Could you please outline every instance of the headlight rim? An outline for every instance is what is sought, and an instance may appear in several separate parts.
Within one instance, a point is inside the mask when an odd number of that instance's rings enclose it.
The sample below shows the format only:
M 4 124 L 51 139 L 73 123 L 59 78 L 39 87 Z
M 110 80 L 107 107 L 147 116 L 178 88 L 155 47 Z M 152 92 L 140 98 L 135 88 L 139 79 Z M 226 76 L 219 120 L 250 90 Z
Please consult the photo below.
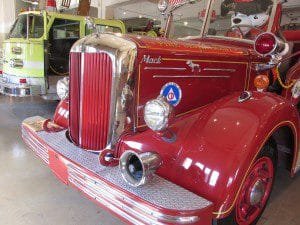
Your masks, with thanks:
M 147 126 L 148 127 L 152 130 L 156 132 L 161 132 L 167 129 L 169 126 L 174 116 L 174 107 L 168 102 L 164 96 L 160 95 L 155 99 L 150 100 L 145 104 L 144 111 L 144 120 Z M 149 110 L 147 113 L 148 106 L 149 108 L 151 104 L 157 104 L 157 105 L 162 107 L 164 111 L 163 115 L 161 116 L 165 117 L 162 119 L 164 120 L 163 124 L 159 125 L 158 125 L 155 127 L 150 124 L 148 119 L 145 117 L 150 114 Z
M 69 96 L 69 77 L 65 77 L 59 80 L 58 81 L 56 86 L 56 90 L 58 97 L 62 100 L 64 100 L 68 98 Z M 59 91 L 59 85 L 63 85 L 61 86 L 65 88 L 65 90 L 63 94 L 60 93 L 63 93 Z
M 119 163 L 121 171 L 121 174 L 124 180 L 130 185 L 134 187 L 138 187 L 143 185 L 146 183 L 145 174 L 146 169 L 142 163 L 140 158 L 136 152 L 132 150 L 126 150 L 121 156 Z M 142 166 L 142 178 L 139 180 L 134 179 L 128 172 L 127 164 L 128 166 L 129 162 L 129 158 L 133 156 L 137 157 L 137 158 L 139 162 Z M 126 171 L 126 173 L 123 172 Z
M 141 152 L 130 149 L 123 152 L 119 160 L 119 168 L 121 172 L 121 175 L 124 181 L 128 184 L 133 187 L 138 187 L 143 186 L 150 182 L 154 176 L 154 175 L 156 171 L 162 164 L 162 160 L 160 156 L 157 152 L 153 151 Z M 136 179 L 134 178 L 129 170 L 129 165 L 130 165 L 129 161 L 132 156 L 136 157 L 138 161 L 141 166 L 142 175 L 140 179 Z

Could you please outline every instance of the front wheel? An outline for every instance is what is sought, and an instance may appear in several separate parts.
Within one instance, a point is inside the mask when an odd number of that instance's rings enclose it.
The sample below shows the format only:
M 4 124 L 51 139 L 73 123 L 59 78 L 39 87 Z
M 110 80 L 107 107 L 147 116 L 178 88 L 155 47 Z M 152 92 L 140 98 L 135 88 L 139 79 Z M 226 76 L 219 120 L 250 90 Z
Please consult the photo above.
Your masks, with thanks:
M 224 219 L 217 222 L 217 224 L 223 225 L 227 224 L 236 225 L 253 225 L 257 223 L 263 212 L 266 206 L 272 190 L 276 171 L 277 157 L 275 150 L 270 146 L 272 145 L 267 144 L 256 159 L 249 172 L 242 186 L 239 194 L 236 201 L 234 209 L 232 213 L 229 217 Z

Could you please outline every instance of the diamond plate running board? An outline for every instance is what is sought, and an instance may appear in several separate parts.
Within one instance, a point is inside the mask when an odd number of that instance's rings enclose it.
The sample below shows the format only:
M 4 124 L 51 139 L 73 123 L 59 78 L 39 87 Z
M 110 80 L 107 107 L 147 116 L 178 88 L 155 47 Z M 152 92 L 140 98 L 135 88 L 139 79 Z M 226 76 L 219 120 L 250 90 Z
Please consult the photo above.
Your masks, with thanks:
M 132 224 L 211 224 L 213 203 L 183 188 L 156 175 L 150 183 L 144 186 L 136 188 L 129 185 L 122 179 L 121 174 L 118 167 L 105 167 L 100 165 L 98 159 L 98 155 L 84 150 L 70 143 L 66 136 L 65 131 L 54 133 L 48 133 L 44 131 L 35 131 L 27 125 L 33 121 L 42 119 L 39 117 L 33 117 L 24 121 L 22 127 L 22 136 L 24 140 L 35 153 L 47 163 L 55 174 L 65 183 L 71 184 L 97 203 L 108 209 L 117 215 L 122 219 Z M 46 161 L 46 157 L 50 162 Z

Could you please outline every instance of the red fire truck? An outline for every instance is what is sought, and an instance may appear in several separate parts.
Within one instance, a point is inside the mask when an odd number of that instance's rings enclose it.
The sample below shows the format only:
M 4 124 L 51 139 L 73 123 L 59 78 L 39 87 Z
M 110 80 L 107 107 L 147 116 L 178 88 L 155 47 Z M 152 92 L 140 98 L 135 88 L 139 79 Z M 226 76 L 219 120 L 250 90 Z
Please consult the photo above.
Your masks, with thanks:
M 94 34 L 76 42 L 70 53 L 70 80 L 64 80 L 58 83 L 58 93 L 62 99 L 52 120 L 37 116 L 25 120 L 22 125 L 22 135 L 25 142 L 50 168 L 61 181 L 79 190 L 93 201 L 112 212 L 126 222 L 132 224 L 254 224 L 258 221 L 266 206 L 272 189 L 278 163 L 284 164 L 293 177 L 300 167 L 299 142 L 300 120 L 299 116 L 300 76 L 299 48 L 300 40 L 299 24 L 290 15 L 285 17 L 288 2 L 277 0 L 217 0 L 185 1 L 169 6 L 167 1 L 161 0 L 158 8 L 167 18 L 163 37 L 156 38 L 113 34 Z

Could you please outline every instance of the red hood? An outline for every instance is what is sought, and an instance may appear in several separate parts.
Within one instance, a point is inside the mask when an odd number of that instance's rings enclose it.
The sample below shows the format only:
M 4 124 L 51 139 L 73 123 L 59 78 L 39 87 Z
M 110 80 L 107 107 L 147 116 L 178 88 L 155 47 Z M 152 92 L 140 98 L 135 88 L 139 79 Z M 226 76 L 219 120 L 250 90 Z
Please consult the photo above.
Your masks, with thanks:
M 138 48 L 150 50 L 173 51 L 171 52 L 182 51 L 187 51 L 191 53 L 196 52 L 199 54 L 204 53 L 208 55 L 217 55 L 222 56 L 220 55 L 227 56 L 231 55 L 234 56 L 239 56 L 243 55 L 244 56 L 249 54 L 248 50 L 249 46 L 241 44 L 241 42 L 236 43 L 232 44 L 225 40 L 220 42 L 223 43 L 218 43 L 212 40 L 207 39 L 183 40 L 175 40 L 164 38 L 155 38 L 144 36 L 139 36 L 127 35 L 126 38 L 129 39 L 137 44 Z

